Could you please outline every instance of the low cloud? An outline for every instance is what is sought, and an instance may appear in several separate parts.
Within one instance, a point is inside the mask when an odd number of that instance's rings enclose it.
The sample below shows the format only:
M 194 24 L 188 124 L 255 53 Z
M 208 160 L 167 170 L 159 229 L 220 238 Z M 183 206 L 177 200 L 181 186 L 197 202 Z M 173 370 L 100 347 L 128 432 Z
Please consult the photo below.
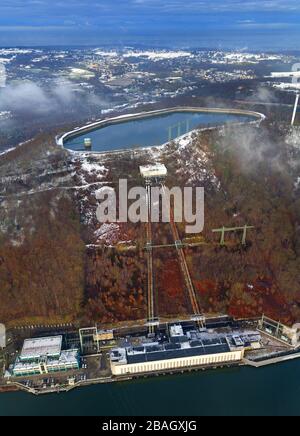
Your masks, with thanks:
M 231 150 L 238 159 L 242 171 L 246 173 L 252 173 L 258 171 L 261 164 L 267 165 L 270 169 L 283 172 L 286 171 L 286 166 L 287 162 L 283 162 L 282 158 L 284 149 L 284 139 L 276 138 L 277 134 L 273 137 L 271 137 L 269 130 L 264 128 L 261 126 L 259 129 L 251 127 L 244 126 L 232 128 L 229 126 L 220 142 L 221 147 L 226 150 Z
M 21 82 L 7 86 L 1 93 L 0 106 L 0 110 L 21 111 L 29 111 L 33 113 L 45 113 L 51 111 L 51 97 L 46 95 L 42 88 L 35 84 L 31 82 Z
M 104 102 L 101 98 L 91 94 L 78 93 L 72 90 L 72 83 L 65 81 L 56 81 L 49 89 L 45 89 L 33 82 L 26 81 L 9 84 L 7 87 L 0 91 L 0 111 L 10 111 L 13 113 L 18 114 L 23 113 L 37 115 L 45 115 L 63 111 L 71 108 L 84 101 L 92 105 L 103 106 Z
M 265 104 L 277 103 L 279 101 L 278 100 L 274 92 L 274 91 L 269 88 L 260 86 L 256 89 L 252 95 L 246 99 L 250 102 L 255 102 Z

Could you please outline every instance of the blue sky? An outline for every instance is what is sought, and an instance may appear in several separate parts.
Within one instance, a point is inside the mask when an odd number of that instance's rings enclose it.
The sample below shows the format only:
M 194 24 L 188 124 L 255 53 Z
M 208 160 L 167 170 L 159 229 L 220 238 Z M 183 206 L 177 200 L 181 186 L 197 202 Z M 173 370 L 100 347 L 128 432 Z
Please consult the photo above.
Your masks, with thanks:
M 87 45 L 116 44 L 122 45 L 135 43 L 165 45 L 177 47 L 204 47 L 239 48 L 244 47 L 260 49 L 300 49 L 300 0 L 147 0 L 0 0 L 0 46 L 21 45 Z

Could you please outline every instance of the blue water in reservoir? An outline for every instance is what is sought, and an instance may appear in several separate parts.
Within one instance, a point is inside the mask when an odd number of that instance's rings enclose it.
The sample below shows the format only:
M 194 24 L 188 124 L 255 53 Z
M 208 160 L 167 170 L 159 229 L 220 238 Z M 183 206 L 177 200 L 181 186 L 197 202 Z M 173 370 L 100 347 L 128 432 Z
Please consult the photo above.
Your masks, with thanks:
M 39 416 L 51 416 L 55 415 L 70 416 L 165 416 L 266 416 L 300 416 L 300 361 L 296 360 L 277 365 L 256 369 L 248 367 L 213 370 L 181 375 L 149 378 L 130 382 L 114 383 L 78 389 L 65 394 L 54 394 L 37 397 L 24 393 L 18 393 L 0 394 L 0 416 L 30 415 Z
M 253 117 L 242 115 L 238 115 L 222 113 L 178 112 L 164 115 L 159 115 L 137 120 L 132 120 L 97 129 L 93 131 L 84 133 L 65 142 L 65 147 L 72 150 L 79 151 L 84 150 L 84 138 L 92 138 L 92 151 L 102 152 L 123 149 L 129 149 L 135 147 L 145 147 L 161 145 L 186 133 L 196 128 L 201 127 L 222 125 L 228 123 L 254 121 Z

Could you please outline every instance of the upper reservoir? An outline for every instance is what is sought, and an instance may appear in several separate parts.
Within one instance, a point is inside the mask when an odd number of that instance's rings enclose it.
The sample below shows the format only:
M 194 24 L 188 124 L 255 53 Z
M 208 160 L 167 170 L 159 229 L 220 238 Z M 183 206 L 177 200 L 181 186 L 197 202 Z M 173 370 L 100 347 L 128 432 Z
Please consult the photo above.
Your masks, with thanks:
M 84 139 L 89 138 L 92 142 L 92 151 L 99 152 L 103 152 L 140 147 L 148 147 L 161 145 L 186 133 L 198 128 L 223 125 L 229 123 L 236 123 L 249 122 L 261 119 L 260 114 L 248 112 L 236 112 L 217 110 L 218 111 L 192 110 L 172 110 L 159 111 L 111 119 L 90 125 L 66 134 L 60 139 L 60 143 L 69 149 L 76 151 L 80 151 L 84 150 Z

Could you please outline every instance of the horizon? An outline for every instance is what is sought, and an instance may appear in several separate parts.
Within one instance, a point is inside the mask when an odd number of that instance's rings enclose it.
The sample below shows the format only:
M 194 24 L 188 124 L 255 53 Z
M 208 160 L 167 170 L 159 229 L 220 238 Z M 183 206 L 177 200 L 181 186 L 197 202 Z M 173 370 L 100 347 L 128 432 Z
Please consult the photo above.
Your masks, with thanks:
M 44 47 L 55 46 L 79 47 L 107 45 L 125 46 L 132 44 L 148 44 L 179 48 L 238 49 L 276 51 L 280 50 L 291 51 L 300 46 L 300 4 L 297 0 L 251 1 L 229 0 L 225 2 L 220 0 L 212 2 L 205 0 L 200 2 L 196 0 L 167 0 L 163 2 L 156 0 L 104 0 L 100 1 L 70 0 L 67 4 L 56 1 L 43 0 L 39 1 L 31 0 L 3 0 L 0 6 L 0 47 Z
M 130 49 L 138 50 L 139 49 L 143 50 L 143 49 L 147 50 L 151 49 L 159 51 L 182 51 L 187 50 L 191 52 L 204 51 L 220 51 L 225 52 L 227 51 L 232 52 L 237 51 L 243 53 L 249 52 L 258 54 L 263 52 L 271 54 L 273 53 L 300 54 L 300 49 L 267 49 L 263 50 L 256 48 L 245 47 L 241 48 L 223 47 L 222 48 L 214 46 L 210 47 L 206 46 L 181 46 L 183 47 L 176 46 L 172 46 L 152 44 L 133 44 L 121 45 L 105 43 L 101 44 L 86 44 L 77 45 L 67 44 L 50 44 L 38 45 L 30 44 L 0 45 L 0 50 L 11 49 L 30 49 L 34 50 L 43 49 L 56 49 L 61 50 L 65 49 L 69 50 L 92 49 L 98 49 L 102 48 L 107 51 L 112 50 L 117 50 L 121 52 Z

